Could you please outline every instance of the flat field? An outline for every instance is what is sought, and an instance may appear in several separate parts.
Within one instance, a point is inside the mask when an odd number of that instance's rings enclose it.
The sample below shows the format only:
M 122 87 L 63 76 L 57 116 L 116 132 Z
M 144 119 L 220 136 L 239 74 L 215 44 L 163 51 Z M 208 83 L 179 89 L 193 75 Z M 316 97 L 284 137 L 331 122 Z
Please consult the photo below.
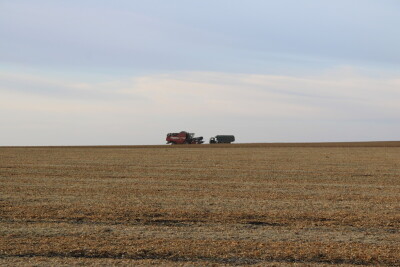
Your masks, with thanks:
M 400 266 L 400 142 L 376 143 L 278 144 L 189 145 L 163 146 L 79 147 L 0 147 L 0 265 L 4 266 L 137 265 L 168 265 L 199 266 L 210 265 L 301 266 L 338 264 L 343 266 L 360 265 Z

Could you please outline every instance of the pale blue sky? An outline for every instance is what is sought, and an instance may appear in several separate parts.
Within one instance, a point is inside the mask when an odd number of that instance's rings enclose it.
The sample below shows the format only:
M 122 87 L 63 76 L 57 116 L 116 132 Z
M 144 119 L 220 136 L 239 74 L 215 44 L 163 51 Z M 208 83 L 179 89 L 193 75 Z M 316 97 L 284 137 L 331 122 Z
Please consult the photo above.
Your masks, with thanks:
M 0 145 L 52 145 L 163 144 L 166 132 L 188 130 L 207 138 L 217 134 L 236 134 L 238 142 L 274 142 L 400 140 L 400 36 L 400 1 L 349 0 L 345 1 L 293 0 L 271 1 L 262 0 L 174 1 L 157 0 L 135 1 L 0 1 L 0 122 L 2 126 Z

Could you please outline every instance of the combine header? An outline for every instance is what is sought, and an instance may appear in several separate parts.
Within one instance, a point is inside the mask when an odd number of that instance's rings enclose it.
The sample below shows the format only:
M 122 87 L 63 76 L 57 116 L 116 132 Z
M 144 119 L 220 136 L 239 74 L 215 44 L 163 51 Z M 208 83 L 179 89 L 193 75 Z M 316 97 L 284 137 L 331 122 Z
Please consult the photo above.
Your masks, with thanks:
M 167 144 L 200 144 L 204 143 L 203 138 L 204 137 L 194 137 L 194 133 L 189 133 L 185 131 L 182 131 L 178 133 L 168 133 L 166 138 Z

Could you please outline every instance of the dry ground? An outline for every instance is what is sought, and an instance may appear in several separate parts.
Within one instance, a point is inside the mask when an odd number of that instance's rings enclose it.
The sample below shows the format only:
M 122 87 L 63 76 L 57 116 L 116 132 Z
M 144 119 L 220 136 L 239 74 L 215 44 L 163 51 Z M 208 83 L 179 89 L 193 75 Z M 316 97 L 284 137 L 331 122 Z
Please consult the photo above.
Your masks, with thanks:
M 0 147 L 0 265 L 44 266 L 53 265 L 167 265 L 199 266 L 208 265 L 305 266 L 339 264 L 344 266 L 363 265 L 400 266 L 400 142 L 386 143 L 332 144 L 308 144 L 194 145 L 131 147 L 40 147 L 23 148 Z

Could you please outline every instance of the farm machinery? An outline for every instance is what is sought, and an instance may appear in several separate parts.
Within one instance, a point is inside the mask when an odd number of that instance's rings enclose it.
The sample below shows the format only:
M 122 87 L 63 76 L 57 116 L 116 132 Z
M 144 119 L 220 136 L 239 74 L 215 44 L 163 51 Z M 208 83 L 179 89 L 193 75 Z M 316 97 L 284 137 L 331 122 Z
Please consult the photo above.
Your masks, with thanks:
M 210 144 L 225 143 L 231 144 L 230 143 L 235 141 L 235 137 L 232 135 L 218 135 L 214 137 L 211 137 L 210 140 Z
M 178 133 L 168 133 L 166 138 L 167 144 L 200 144 L 204 143 L 203 138 L 204 137 L 194 137 L 194 133 L 189 133 L 185 131 L 182 131 Z
M 167 144 L 200 144 L 204 143 L 203 138 L 204 137 L 194 137 L 194 133 L 190 133 L 185 131 L 182 131 L 178 133 L 168 133 L 166 138 Z M 210 144 L 215 144 L 222 143 L 229 144 L 235 141 L 235 137 L 232 135 L 218 135 L 210 138 Z

